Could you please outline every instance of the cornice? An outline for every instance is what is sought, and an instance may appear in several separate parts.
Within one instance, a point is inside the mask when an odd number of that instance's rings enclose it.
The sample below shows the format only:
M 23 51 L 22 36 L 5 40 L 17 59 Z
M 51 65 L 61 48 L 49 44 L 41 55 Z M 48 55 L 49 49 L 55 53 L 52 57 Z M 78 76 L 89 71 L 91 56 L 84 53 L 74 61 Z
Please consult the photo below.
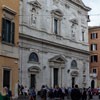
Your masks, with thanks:
M 87 54 L 85 55 L 90 55 L 90 52 L 88 51 L 79 49 L 72 47 L 64 45 L 65 44 L 62 45 L 58 43 L 56 43 L 52 41 L 42 39 L 32 36 L 27 35 L 22 33 L 19 33 L 20 40 L 21 39 L 29 39 L 29 41 L 34 41 L 32 40 L 42 43 L 49 45 L 53 45 L 53 46 L 62 48 L 66 49 L 77 52 Z
M 17 12 L 14 10 L 5 5 L 3 5 L 2 8 L 4 10 L 11 13 L 11 14 L 16 15 Z
M 100 26 L 92 26 L 94 27 L 89 27 L 89 31 L 100 31 Z
M 78 2 L 74 0 L 70 0 L 68 1 L 76 5 L 81 7 L 82 8 L 87 11 L 90 11 L 92 9 L 86 6 L 85 5 L 82 1 L 78 0 L 82 3 L 78 3 Z

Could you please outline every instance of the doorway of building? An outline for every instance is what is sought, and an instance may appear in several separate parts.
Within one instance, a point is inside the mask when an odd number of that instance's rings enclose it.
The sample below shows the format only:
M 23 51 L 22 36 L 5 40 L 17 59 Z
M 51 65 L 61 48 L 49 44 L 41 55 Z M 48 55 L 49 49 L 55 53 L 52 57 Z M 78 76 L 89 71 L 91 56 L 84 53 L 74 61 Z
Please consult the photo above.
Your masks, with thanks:
M 30 85 L 31 89 L 33 86 L 35 89 L 36 85 L 35 87 L 36 81 L 36 75 L 35 74 L 31 74 Z
M 72 77 L 72 88 L 74 88 L 75 82 L 75 77 Z
M 10 89 L 10 70 L 6 69 L 4 69 L 3 72 L 3 87 L 6 87 Z
M 58 68 L 54 68 L 54 88 L 56 84 L 57 86 L 58 84 Z
M 91 88 L 95 88 L 95 81 L 93 79 L 91 82 Z

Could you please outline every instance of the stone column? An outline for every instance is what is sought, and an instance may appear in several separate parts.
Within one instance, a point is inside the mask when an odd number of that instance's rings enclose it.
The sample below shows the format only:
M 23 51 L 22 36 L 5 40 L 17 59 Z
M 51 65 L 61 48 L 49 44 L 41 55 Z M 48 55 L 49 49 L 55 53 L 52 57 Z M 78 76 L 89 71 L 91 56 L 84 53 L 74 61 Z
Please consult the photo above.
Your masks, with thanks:
M 53 88 L 54 83 L 53 79 L 54 80 L 53 74 L 54 76 L 53 68 L 51 68 L 51 85 Z
M 61 83 L 62 85 L 61 80 L 62 82 L 61 77 L 61 66 L 59 69 L 58 77 L 58 81 L 59 87 L 61 87 Z

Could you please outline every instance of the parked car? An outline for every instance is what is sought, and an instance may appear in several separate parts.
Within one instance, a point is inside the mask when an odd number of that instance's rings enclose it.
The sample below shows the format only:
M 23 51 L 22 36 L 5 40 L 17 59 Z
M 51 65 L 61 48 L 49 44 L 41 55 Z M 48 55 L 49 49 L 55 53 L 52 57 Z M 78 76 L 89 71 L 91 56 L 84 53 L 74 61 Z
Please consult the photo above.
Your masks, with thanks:
M 94 95 L 98 95 L 99 93 L 98 94 L 98 90 L 99 89 L 95 88 L 93 89 L 92 90 L 92 94 Z
M 100 94 L 100 88 L 98 88 L 98 94 Z

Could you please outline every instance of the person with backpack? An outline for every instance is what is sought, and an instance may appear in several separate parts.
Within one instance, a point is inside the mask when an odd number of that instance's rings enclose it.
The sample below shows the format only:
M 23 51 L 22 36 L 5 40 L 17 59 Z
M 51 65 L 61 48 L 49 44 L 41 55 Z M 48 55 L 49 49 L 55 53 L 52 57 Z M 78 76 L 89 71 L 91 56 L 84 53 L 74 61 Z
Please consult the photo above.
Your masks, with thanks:
M 46 100 L 47 96 L 47 91 L 45 86 L 44 84 L 41 88 L 40 93 L 41 100 Z

